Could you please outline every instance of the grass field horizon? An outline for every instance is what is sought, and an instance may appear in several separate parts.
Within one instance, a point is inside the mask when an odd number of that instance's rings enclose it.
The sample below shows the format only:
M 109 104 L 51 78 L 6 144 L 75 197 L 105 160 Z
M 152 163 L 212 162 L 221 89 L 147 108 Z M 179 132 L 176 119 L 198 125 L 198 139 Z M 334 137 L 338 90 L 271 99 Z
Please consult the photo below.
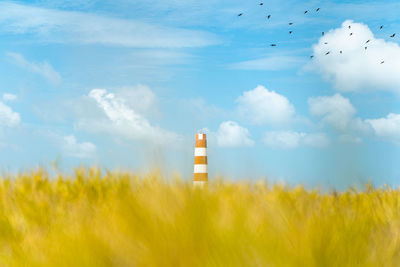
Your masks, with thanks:
M 165 179 L 158 173 L 140 174 L 132 172 L 102 171 L 98 168 L 81 168 L 70 174 L 57 173 L 54 177 L 42 169 L 24 173 L 4 175 L 0 181 L 0 264 L 8 266 L 240 266 L 398 266 L 400 262 L 400 240 L 398 232 L 400 221 L 400 190 L 389 187 L 375 188 L 368 183 L 363 189 L 350 188 L 344 191 L 308 189 L 300 185 L 292 187 L 280 184 L 244 181 L 230 182 L 221 177 L 215 180 L 211 179 L 205 188 L 194 188 L 190 179 L 171 178 Z

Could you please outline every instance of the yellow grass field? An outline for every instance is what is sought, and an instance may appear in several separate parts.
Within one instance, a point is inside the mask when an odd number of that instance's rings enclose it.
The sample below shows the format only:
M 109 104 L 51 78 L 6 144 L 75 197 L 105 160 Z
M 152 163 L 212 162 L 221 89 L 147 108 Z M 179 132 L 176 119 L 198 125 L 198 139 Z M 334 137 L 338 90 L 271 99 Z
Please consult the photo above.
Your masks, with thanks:
M 376 189 L 367 186 L 365 190 L 359 191 L 353 189 L 340 193 L 325 193 L 307 190 L 301 187 L 289 188 L 282 185 L 267 185 L 263 183 L 229 183 L 222 180 L 211 182 L 206 189 L 192 188 L 191 183 L 175 179 L 163 180 L 157 174 L 142 176 L 119 172 L 101 172 L 96 169 L 78 169 L 74 175 L 49 178 L 45 171 L 41 171 L 6 177 L 0 180 L 0 266 L 7 266 L 323 266 L 400 266 L 400 191 L 388 188 Z

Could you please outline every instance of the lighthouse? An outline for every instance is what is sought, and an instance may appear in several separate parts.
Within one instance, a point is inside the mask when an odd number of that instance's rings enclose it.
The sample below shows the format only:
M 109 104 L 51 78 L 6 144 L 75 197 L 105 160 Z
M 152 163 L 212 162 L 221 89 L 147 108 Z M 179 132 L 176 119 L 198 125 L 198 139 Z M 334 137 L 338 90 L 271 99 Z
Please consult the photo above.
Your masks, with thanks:
M 207 150 L 207 145 L 206 134 L 201 133 L 197 133 L 196 136 L 195 141 L 194 164 L 194 171 L 193 184 L 196 186 L 204 186 L 208 181 L 208 173 Z

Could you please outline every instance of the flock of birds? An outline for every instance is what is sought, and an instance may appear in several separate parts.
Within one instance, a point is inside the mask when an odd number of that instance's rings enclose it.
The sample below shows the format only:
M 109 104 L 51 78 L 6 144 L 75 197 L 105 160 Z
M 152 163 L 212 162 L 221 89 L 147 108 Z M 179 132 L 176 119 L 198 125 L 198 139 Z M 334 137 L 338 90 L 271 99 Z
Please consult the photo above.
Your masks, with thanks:
M 366 40 L 364 48 L 364 50 L 367 50 L 368 48 L 368 44 L 372 41 L 370 40 Z M 269 13 L 266 17 L 267 21 L 271 19 L 271 15 Z M 325 54 L 325 56 L 327 56 L 331 54 L 331 51 L 327 51 Z M 315 9 L 315 12 L 318 12 L 322 9 L 319 7 Z M 390 38 L 394 38 L 396 35 L 396 33 L 392 33 L 394 34 L 390 35 Z M 276 47 L 278 45 L 274 43 L 269 45 L 272 47 Z M 236 16 L 240 17 L 244 15 L 244 13 L 240 13 Z M 295 23 L 289 21 L 288 25 L 291 26 Z M 384 25 L 381 25 L 379 28 L 381 31 L 384 27 Z M 265 3 L 261 2 L 260 1 L 259 6 L 263 6 L 264 4 Z M 310 12 L 309 10 L 305 10 L 304 13 L 305 14 L 309 13 Z M 354 33 L 350 31 L 349 36 L 353 36 Z M 290 30 L 289 32 L 290 36 L 293 32 L 293 30 Z M 380 63 L 380 64 L 384 64 L 385 62 L 383 59 Z M 348 25 L 348 29 L 351 30 L 351 25 Z M 326 32 L 322 32 L 321 35 L 324 36 Z M 343 50 L 340 50 L 339 53 L 342 54 L 343 54 Z M 315 55 L 311 55 L 310 58 L 313 59 Z M 323 44 L 327 45 L 328 43 L 326 42 Z

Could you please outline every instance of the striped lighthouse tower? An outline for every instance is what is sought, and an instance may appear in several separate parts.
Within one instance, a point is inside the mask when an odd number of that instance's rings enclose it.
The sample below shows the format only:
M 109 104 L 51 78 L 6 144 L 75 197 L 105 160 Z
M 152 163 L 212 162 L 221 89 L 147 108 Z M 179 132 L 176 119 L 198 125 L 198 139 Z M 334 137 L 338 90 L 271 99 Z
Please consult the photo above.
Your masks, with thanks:
M 202 186 L 204 185 L 208 182 L 207 153 L 207 145 L 206 134 L 201 133 L 196 134 L 195 150 L 194 167 L 194 176 L 193 183 L 196 187 L 196 185 Z

